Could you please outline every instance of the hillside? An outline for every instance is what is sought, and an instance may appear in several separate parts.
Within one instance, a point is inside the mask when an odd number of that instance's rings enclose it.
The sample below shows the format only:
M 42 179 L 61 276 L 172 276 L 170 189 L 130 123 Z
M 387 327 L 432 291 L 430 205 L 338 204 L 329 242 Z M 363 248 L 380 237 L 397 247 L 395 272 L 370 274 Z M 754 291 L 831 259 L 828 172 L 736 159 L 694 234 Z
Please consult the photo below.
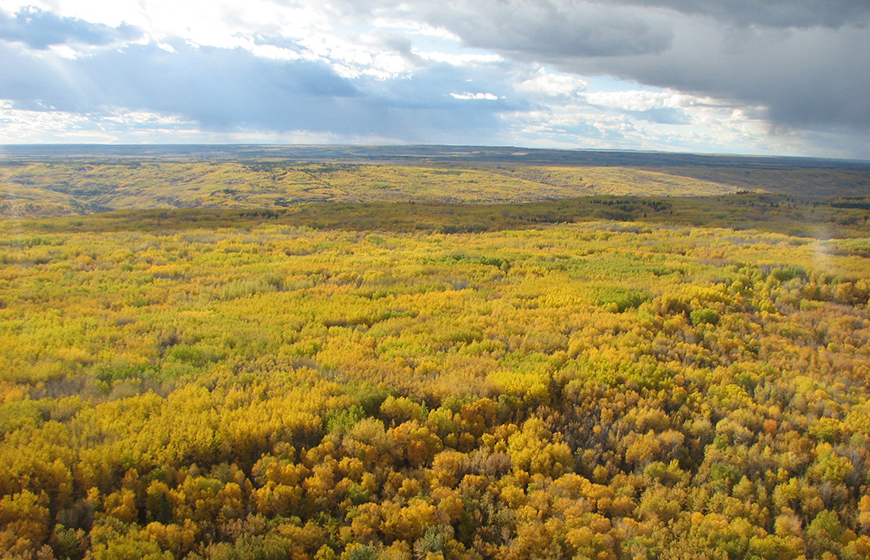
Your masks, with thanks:
M 335 163 L 297 163 L 260 161 L 245 164 L 220 162 L 46 163 L 22 163 L 0 167 L 0 181 L 4 186 L 3 213 L 21 217 L 79 215 L 112 210 L 170 208 L 279 208 L 314 202 L 385 202 L 472 203 L 525 202 L 599 194 L 662 196 L 711 195 L 735 192 L 735 188 L 709 181 L 691 179 L 660 172 L 618 168 L 567 168 L 527 167 L 504 169 L 470 169 L 399 165 Z
M 156 148 L 108 148 L 65 151 L 60 147 L 5 148 L 0 164 L 0 184 L 3 191 L 0 212 L 10 217 L 81 215 L 114 210 L 173 208 L 283 208 L 314 202 L 518 203 L 599 195 L 662 197 L 713 196 L 739 192 L 762 192 L 816 199 L 820 197 L 861 197 L 870 195 L 870 165 L 846 162 L 776 158 L 739 158 L 731 156 L 680 156 L 672 154 L 538 151 L 519 152 L 515 149 L 469 149 L 442 147 L 348 148 L 250 148 L 229 146 L 221 150 L 191 147 L 173 152 Z

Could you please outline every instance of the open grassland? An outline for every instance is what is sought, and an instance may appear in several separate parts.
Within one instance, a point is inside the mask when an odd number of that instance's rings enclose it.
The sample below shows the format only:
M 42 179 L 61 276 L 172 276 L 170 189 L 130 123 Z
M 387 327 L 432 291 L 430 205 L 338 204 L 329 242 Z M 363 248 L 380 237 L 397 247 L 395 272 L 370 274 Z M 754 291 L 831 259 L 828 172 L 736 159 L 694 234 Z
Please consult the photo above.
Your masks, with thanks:
M 658 197 L 717 196 L 737 192 L 766 192 L 804 197 L 869 195 L 870 175 L 866 170 L 809 169 L 771 170 L 693 167 L 644 169 L 627 167 L 528 165 L 396 165 L 361 163 L 306 163 L 265 160 L 247 162 L 205 161 L 25 161 L 9 160 L 0 165 L 0 213 L 8 217 L 82 215 L 112 210 L 188 208 L 283 208 L 317 202 L 359 203 L 364 202 L 475 203 L 518 203 L 601 195 Z
M 217 162 L 196 163 L 146 162 L 101 164 L 78 162 L 74 163 L 34 163 L 0 166 L 0 184 L 4 185 L 3 211 L 6 215 L 23 217 L 83 214 L 109 210 L 163 208 L 274 208 L 314 202 L 386 202 L 409 201 L 428 203 L 492 203 L 523 202 L 601 194 L 665 196 L 725 194 L 737 190 L 727 185 L 647 171 L 615 168 L 569 168 L 471 169 L 341 163 L 307 163 L 255 162 L 248 164 Z
M 550 198 L 575 197 L 579 195 L 613 195 L 662 197 L 667 196 L 708 196 L 732 193 L 739 190 L 755 191 L 760 189 L 733 186 L 726 181 L 701 179 L 675 172 L 625 167 L 559 166 L 545 166 L 525 165 L 521 166 L 499 165 L 484 168 L 493 173 L 509 177 L 524 179 L 533 183 L 549 186 L 550 190 L 544 191 L 555 193 Z
M 766 168 L 714 167 L 697 166 L 691 167 L 664 166 L 654 169 L 665 174 L 728 185 L 738 190 L 757 191 L 809 197 L 831 197 L 854 196 L 861 197 L 870 195 L 870 173 L 866 168 L 856 169 L 845 169 L 833 167 L 803 168 L 798 169 L 782 168 Z

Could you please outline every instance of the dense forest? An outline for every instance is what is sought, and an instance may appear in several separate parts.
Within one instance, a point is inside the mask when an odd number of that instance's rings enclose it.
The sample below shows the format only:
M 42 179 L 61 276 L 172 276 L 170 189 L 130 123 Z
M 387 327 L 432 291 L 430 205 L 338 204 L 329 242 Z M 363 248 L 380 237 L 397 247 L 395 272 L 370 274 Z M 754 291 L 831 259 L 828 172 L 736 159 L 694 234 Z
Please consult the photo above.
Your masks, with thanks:
M 602 196 L 511 204 L 510 188 L 465 206 L 414 196 L 254 209 L 163 209 L 0 221 L 0 555 L 23 559 L 457 559 L 461 558 L 726 559 L 870 558 L 870 246 L 865 199 L 740 192 L 725 187 L 702 198 Z M 510 174 L 520 182 L 541 170 L 516 167 Z M 551 170 L 550 183 L 569 180 Z M 386 167 L 362 172 L 392 174 Z

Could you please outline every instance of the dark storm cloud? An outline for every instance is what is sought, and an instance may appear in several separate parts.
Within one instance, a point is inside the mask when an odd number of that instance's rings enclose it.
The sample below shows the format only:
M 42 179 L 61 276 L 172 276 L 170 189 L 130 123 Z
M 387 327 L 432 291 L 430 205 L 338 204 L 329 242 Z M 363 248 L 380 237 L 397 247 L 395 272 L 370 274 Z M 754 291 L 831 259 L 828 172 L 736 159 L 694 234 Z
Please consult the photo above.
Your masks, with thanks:
M 627 0 L 606 4 L 558 0 L 488 0 L 439 6 L 437 13 L 421 3 L 417 8 L 423 18 L 456 34 L 467 45 L 496 50 L 508 58 L 549 64 L 563 71 L 586 75 L 606 75 L 713 98 L 748 107 L 764 106 L 763 115 L 775 125 L 801 127 L 870 129 L 870 3 L 866 0 L 764 0 L 760 1 L 740 0 Z
M 750 25 L 754 24 L 775 27 L 808 27 L 815 26 L 838 27 L 846 25 L 866 25 L 870 16 L 870 3 L 865 0 L 691 0 L 615 0 L 621 4 L 670 9 L 687 14 L 694 14 L 708 16 L 720 21 L 741 25 Z
M 559 67 L 582 73 L 606 73 L 648 84 L 764 107 L 764 116 L 774 124 L 801 127 L 831 126 L 870 129 L 870 57 L 870 34 L 867 29 L 845 28 L 837 30 L 820 27 L 798 31 L 733 29 L 721 30 L 700 27 L 693 30 L 687 29 L 668 52 L 654 57 L 624 57 L 609 60 L 577 59 L 569 56 L 553 61 Z
M 672 33 L 665 21 L 650 21 L 662 18 L 648 17 L 631 7 L 617 7 L 587 4 L 580 8 L 574 3 L 508 1 L 500 0 L 480 0 L 476 2 L 452 4 L 450 9 L 442 10 L 440 6 L 426 14 L 430 22 L 448 29 L 459 36 L 470 46 L 503 51 L 521 55 L 525 54 L 551 56 L 567 53 L 581 57 L 620 56 L 662 52 L 670 46 Z
M 0 43 L 0 98 L 11 100 L 16 108 L 49 109 L 98 115 L 115 108 L 171 114 L 201 123 L 205 130 L 230 131 L 241 129 L 284 131 L 303 130 L 360 136 L 375 135 L 411 141 L 484 133 L 498 127 L 497 113 L 515 108 L 502 101 L 478 103 L 454 99 L 449 93 L 467 88 L 470 75 L 436 65 L 415 74 L 412 78 L 387 82 L 339 77 L 327 64 L 305 61 L 278 62 L 259 58 L 242 49 L 196 48 L 177 40 L 172 53 L 153 45 L 131 45 L 122 50 L 109 50 L 74 60 L 30 56 Z
M 124 24 L 116 28 L 100 24 L 91 23 L 77 18 L 61 17 L 51 12 L 46 12 L 34 7 L 21 9 L 15 16 L 0 9 L 0 40 L 24 43 L 34 49 L 44 50 L 53 45 L 72 43 L 94 45 L 106 45 L 119 41 L 135 39 L 142 36 L 142 32 L 138 28 Z

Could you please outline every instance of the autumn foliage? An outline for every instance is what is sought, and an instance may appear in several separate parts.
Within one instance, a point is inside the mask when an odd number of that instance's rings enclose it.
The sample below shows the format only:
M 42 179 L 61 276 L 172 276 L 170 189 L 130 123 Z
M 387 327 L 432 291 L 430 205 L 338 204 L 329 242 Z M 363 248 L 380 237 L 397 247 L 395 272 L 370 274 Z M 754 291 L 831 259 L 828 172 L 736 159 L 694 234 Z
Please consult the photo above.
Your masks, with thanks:
M 0 549 L 7 558 L 285 559 L 632 558 L 788 559 L 870 557 L 870 336 L 868 247 L 865 238 L 821 240 L 758 231 L 598 222 L 472 233 L 323 230 L 264 222 L 246 227 L 53 231 L 6 221 L 0 239 Z

